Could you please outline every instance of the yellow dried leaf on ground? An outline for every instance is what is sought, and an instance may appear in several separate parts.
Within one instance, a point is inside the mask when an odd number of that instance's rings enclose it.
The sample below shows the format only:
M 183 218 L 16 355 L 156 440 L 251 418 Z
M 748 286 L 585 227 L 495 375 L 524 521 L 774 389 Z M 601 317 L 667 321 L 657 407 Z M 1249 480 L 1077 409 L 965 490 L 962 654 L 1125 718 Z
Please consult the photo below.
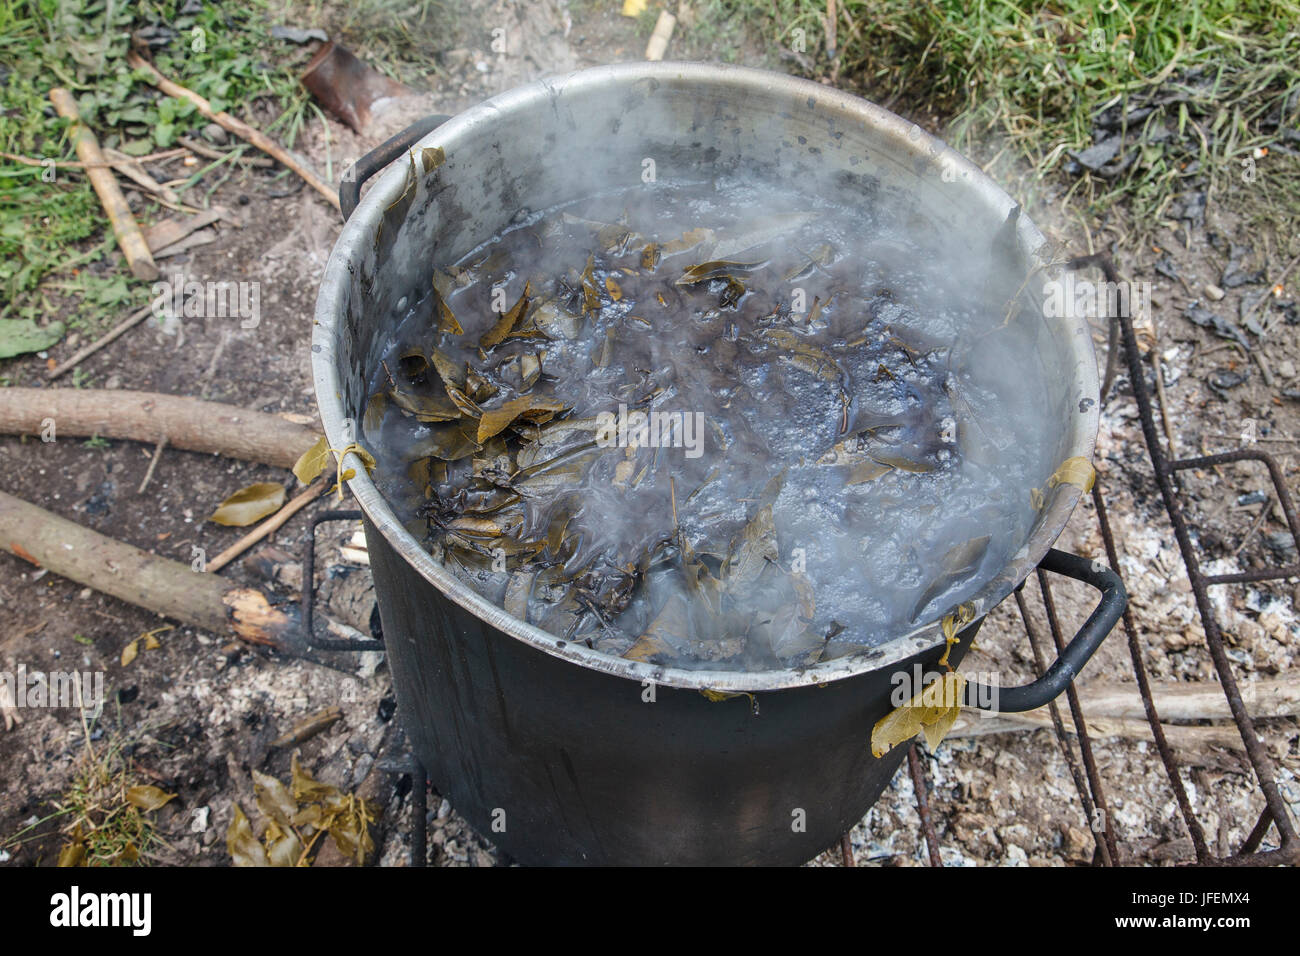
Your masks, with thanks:
M 135 785 L 126 790 L 126 801 L 132 805 L 143 810 L 151 811 L 159 809 L 178 795 L 174 793 L 169 793 L 157 787 L 149 785 Z
M 266 851 L 254 835 L 251 824 L 239 805 L 235 803 L 233 817 L 227 833 L 227 848 L 230 853 L 235 866 L 248 867 L 265 867 L 270 865 Z
M 259 482 L 246 487 L 227 497 L 210 517 L 210 521 L 224 526 L 243 527 L 254 523 L 278 510 L 285 503 L 286 493 L 284 487 L 277 482 Z
M 1048 486 L 1054 488 L 1061 484 L 1070 484 L 1079 488 L 1086 493 L 1091 491 L 1095 481 L 1095 469 L 1089 460 L 1080 456 L 1075 456 L 1065 460 L 1048 480 Z
M 925 687 L 921 693 L 877 722 L 870 737 L 873 756 L 880 757 L 897 745 L 908 742 L 919 732 L 924 732 L 929 748 L 934 750 L 951 729 L 961 709 L 964 695 L 964 678 L 957 672 L 951 671 Z

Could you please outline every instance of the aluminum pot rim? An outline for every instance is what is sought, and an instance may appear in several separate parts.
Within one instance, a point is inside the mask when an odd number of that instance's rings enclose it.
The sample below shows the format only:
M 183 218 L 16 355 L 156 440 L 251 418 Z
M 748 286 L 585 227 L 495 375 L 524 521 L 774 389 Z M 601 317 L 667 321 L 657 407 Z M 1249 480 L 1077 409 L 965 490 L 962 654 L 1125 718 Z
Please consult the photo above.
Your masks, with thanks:
M 945 643 L 939 620 L 932 621 L 866 651 L 803 667 L 749 672 L 671 667 L 619 658 L 588 648 L 583 641 L 566 641 L 507 613 L 442 568 L 404 527 L 354 454 L 346 464 L 357 473 L 347 483 L 363 513 L 394 550 L 447 598 L 492 627 L 551 656 L 599 672 L 639 682 L 678 688 L 735 692 L 760 692 L 821 685 L 890 667 Z M 545 107 L 561 90 L 600 91 L 649 79 L 788 92 L 792 98 L 807 97 L 844 119 L 873 127 L 930 162 L 942 157 L 963 181 L 963 187 L 981 192 L 985 202 L 1008 212 L 1018 204 L 976 165 L 916 125 L 865 99 L 805 79 L 747 67 L 672 61 L 602 65 L 534 81 L 489 98 L 452 118 L 420 141 L 415 148 L 453 145 L 458 136 L 484 123 L 498 122 L 515 110 Z M 343 448 L 347 434 L 335 344 L 352 254 L 371 241 L 384 210 L 403 193 L 407 173 L 403 162 L 395 162 L 379 176 L 344 226 L 328 259 L 317 296 L 312 342 L 312 366 L 319 414 L 331 447 Z M 1099 418 L 1096 358 L 1082 316 L 1068 330 L 1076 383 L 1093 402 L 1080 408 L 1068 454 L 1092 459 Z M 1070 486 L 1060 486 L 1025 545 L 1011 558 L 1017 585 L 1039 563 L 1063 530 L 1082 492 Z M 1011 592 L 1003 570 L 972 598 L 979 619 Z M 1019 218 L 1017 240 L 1031 263 L 1047 265 L 1036 252 L 1044 238 L 1025 216 Z

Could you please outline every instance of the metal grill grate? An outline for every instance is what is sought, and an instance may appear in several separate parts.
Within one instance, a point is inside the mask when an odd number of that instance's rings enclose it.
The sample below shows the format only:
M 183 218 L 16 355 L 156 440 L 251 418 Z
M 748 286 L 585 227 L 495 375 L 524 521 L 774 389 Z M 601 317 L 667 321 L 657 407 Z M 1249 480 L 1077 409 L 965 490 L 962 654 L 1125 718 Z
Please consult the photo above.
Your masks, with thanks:
M 1203 827 L 1194 812 L 1180 773 L 1180 766 L 1166 738 L 1150 691 L 1143 646 L 1130 610 L 1124 610 L 1123 624 L 1136 682 L 1153 738 L 1200 866 L 1272 865 L 1300 863 L 1300 845 L 1277 782 L 1277 768 L 1258 735 L 1256 726 L 1245 706 L 1207 588 L 1300 576 L 1300 563 L 1230 574 L 1206 575 L 1190 533 L 1176 483 L 1177 472 L 1245 461 L 1259 461 L 1267 469 L 1276 497 L 1300 552 L 1300 526 L 1278 462 L 1267 453 L 1246 449 L 1193 458 L 1171 460 L 1161 444 L 1156 427 L 1151 391 L 1147 384 L 1131 317 L 1124 313 L 1112 318 L 1104 401 L 1122 349 L 1138 410 L 1147 455 L 1178 545 L 1205 634 L 1207 649 L 1244 745 L 1249 764 L 1264 801 L 1257 823 L 1235 854 L 1216 856 L 1208 848 Z M 1076 734 L 1078 753 L 1066 732 L 1056 701 L 1049 705 L 1055 736 L 1067 764 L 1086 818 L 1104 825 L 1094 827 L 1094 865 L 1115 865 L 1119 859 L 1116 837 L 1080 701 L 1072 684 L 1066 694 Z M 908 756 L 920 823 L 931 866 L 942 866 L 924 772 L 913 743 Z M 1119 559 L 1099 478 L 1092 490 L 1098 526 L 1111 568 L 1119 570 Z M 1030 617 L 1022 587 L 1014 594 L 1040 676 L 1044 668 L 1041 639 Z M 1041 568 L 1037 573 L 1046 616 L 1058 651 L 1064 646 L 1049 582 Z M 1105 257 L 1095 255 L 1072 259 L 1067 268 L 1101 267 L 1110 282 L 1118 281 L 1112 265 Z M 1280 848 L 1260 852 L 1259 847 L 1271 828 L 1276 826 Z M 842 849 L 846 865 L 851 865 L 851 852 L 846 844 Z

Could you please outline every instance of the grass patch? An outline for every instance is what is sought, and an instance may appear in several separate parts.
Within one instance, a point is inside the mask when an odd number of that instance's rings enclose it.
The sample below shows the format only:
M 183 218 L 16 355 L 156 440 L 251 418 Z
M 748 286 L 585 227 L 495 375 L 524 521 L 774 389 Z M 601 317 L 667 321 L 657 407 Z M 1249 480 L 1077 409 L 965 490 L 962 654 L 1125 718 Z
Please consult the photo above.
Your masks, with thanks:
M 71 89 L 83 120 L 94 130 L 102 146 L 141 156 L 173 146 L 181 135 L 196 136 L 207 121 L 189 104 L 164 97 L 128 69 L 124 59 L 133 31 L 148 41 L 152 58 L 163 73 L 210 99 L 214 107 L 239 115 L 256 99 L 266 98 L 277 117 L 264 129 L 291 147 L 311 113 L 296 76 L 307 51 L 294 48 L 275 54 L 287 45 L 270 37 L 273 15 L 270 0 L 253 0 L 237 5 L 204 4 L 188 14 L 183 0 L 85 0 L 11 0 L 0 7 L 0 151 L 36 159 L 75 160 L 64 122 L 49 105 L 48 92 L 54 85 Z M 50 182 L 49 170 L 0 159 L 0 318 L 63 317 L 72 328 L 114 319 L 127 299 L 142 300 L 138 282 L 83 269 L 116 248 L 93 190 L 79 170 L 59 168 Z M 196 174 L 177 189 L 188 204 L 205 206 L 211 189 Z M 139 218 L 144 222 L 165 211 L 147 199 Z
M 841 82 L 888 107 L 937 122 L 950 145 L 980 161 L 1000 180 L 1026 188 L 1025 170 L 1037 181 L 1070 163 L 1070 154 L 1092 146 L 1099 113 L 1141 117 L 1122 127 L 1126 149 L 1138 149 L 1137 159 L 1121 170 L 1079 175 L 1067 200 L 1100 217 L 1121 201 L 1128 203 L 1136 240 L 1176 208 L 1178 194 L 1199 191 L 1240 211 L 1253 226 L 1294 231 L 1300 200 L 1300 140 L 1283 131 L 1300 127 L 1300 1 L 1289 0 L 1057 0 L 1051 4 L 985 0 L 840 0 L 836 31 Z M 823 0 L 709 0 L 710 18 L 756 23 L 770 40 L 788 49 L 802 33 L 812 71 L 822 76 L 829 70 Z M 1247 182 L 1249 161 L 1256 163 L 1254 180 Z
M 58 866 L 130 866 L 145 862 L 162 842 L 155 832 L 150 814 L 168 803 L 174 796 L 139 780 L 132 768 L 121 739 L 116 736 L 98 750 L 89 740 L 90 724 L 85 722 L 86 743 L 66 791 L 52 803 L 52 812 L 16 833 L 0 845 L 16 848 L 29 841 L 41 841 L 56 833 L 61 841 Z

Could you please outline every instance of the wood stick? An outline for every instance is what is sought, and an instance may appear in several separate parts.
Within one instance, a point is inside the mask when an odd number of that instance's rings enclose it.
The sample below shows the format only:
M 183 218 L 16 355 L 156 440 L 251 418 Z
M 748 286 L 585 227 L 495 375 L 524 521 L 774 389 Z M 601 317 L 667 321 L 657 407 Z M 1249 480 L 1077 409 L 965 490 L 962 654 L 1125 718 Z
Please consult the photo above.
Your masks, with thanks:
M 1235 727 L 1182 726 L 1171 721 L 1230 720 L 1232 715 L 1226 698 L 1217 683 L 1153 684 L 1151 693 L 1166 736 L 1174 746 L 1193 751 L 1212 745 L 1240 751 L 1244 746 Z M 1081 689 L 1081 705 L 1086 715 L 1088 731 L 1097 736 L 1122 736 L 1137 739 L 1149 739 L 1151 732 L 1139 694 L 1134 683 L 1092 683 Z M 1251 681 L 1242 686 L 1243 700 L 1251 717 L 1267 719 L 1300 715 L 1300 675 Z M 952 732 L 954 736 L 977 736 L 989 733 L 1013 732 L 1053 727 L 1049 714 L 1044 710 L 984 717 L 977 710 L 965 709 Z M 1067 732 L 1074 733 L 1074 724 L 1068 715 L 1062 715 Z
M 41 434 L 45 419 L 54 419 L 57 438 L 62 435 L 132 440 L 153 444 L 164 434 L 172 447 L 289 468 L 319 437 L 319 430 L 276 415 L 198 399 L 127 390 L 11 388 L 0 389 L 0 434 Z
M 146 305 L 129 316 L 96 341 L 80 349 L 72 356 L 46 373 L 47 380 L 53 381 L 72 369 L 148 317 L 152 311 L 152 305 Z
M 75 102 L 68 90 L 56 87 L 50 90 L 49 96 L 58 114 L 72 121 L 71 132 L 77 155 L 86 166 L 86 173 L 108 216 L 118 243 L 124 254 L 132 273 L 136 278 L 149 281 L 158 278 L 159 273 L 132 213 L 112 173 L 101 167 L 106 161 L 92 132 L 81 122 Z
M 127 53 L 128 64 L 134 69 L 143 71 L 149 75 L 150 82 L 167 95 L 191 102 L 202 115 L 254 146 L 297 174 L 309 185 L 327 199 L 336 210 L 341 210 L 340 201 L 335 190 L 278 144 L 256 129 L 224 112 L 216 112 L 205 98 L 163 76 L 154 66 L 133 50 Z
M 137 490 L 137 497 L 144 494 L 154 474 L 159 461 L 168 442 L 167 436 L 163 436 L 156 446 L 149 465 L 140 485 Z
M 282 506 L 279 511 L 265 520 L 252 531 L 242 537 L 207 564 L 207 571 L 216 573 L 255 544 L 267 537 L 282 526 L 299 511 L 318 498 L 325 489 L 324 483 L 318 479 L 301 493 Z
M 233 588 L 221 577 L 193 570 L 190 565 L 163 558 L 96 532 L 0 491 L 0 546 L 14 555 L 68 579 L 172 619 L 218 634 L 229 634 L 297 656 L 306 656 L 296 605 L 273 606 L 262 591 L 249 588 Z
M 648 61 L 662 61 L 676 24 L 676 17 L 666 9 L 661 10 L 646 48 L 644 57 Z
M 213 160 L 224 160 L 234 151 L 223 151 L 186 137 L 178 137 L 178 141 L 189 150 L 197 155 Z M 273 166 L 274 162 L 270 159 L 260 156 L 252 156 L 248 157 L 236 157 L 237 161 L 264 168 Z
M 172 205 L 179 205 L 181 200 L 174 190 L 159 183 L 145 171 L 143 165 L 130 156 L 106 147 L 103 152 L 115 171 L 136 183 L 141 188 L 158 198 Z
M 106 161 L 100 164 L 88 164 L 80 161 L 70 160 L 57 160 L 42 158 L 36 158 L 0 151 L 0 157 L 24 165 L 35 167 L 44 167 L 52 165 L 58 168 L 84 169 L 89 168 L 115 168 L 117 164 L 112 161 Z M 174 158 L 187 152 L 183 149 L 173 149 L 138 157 L 130 157 L 133 161 L 142 163 Z

